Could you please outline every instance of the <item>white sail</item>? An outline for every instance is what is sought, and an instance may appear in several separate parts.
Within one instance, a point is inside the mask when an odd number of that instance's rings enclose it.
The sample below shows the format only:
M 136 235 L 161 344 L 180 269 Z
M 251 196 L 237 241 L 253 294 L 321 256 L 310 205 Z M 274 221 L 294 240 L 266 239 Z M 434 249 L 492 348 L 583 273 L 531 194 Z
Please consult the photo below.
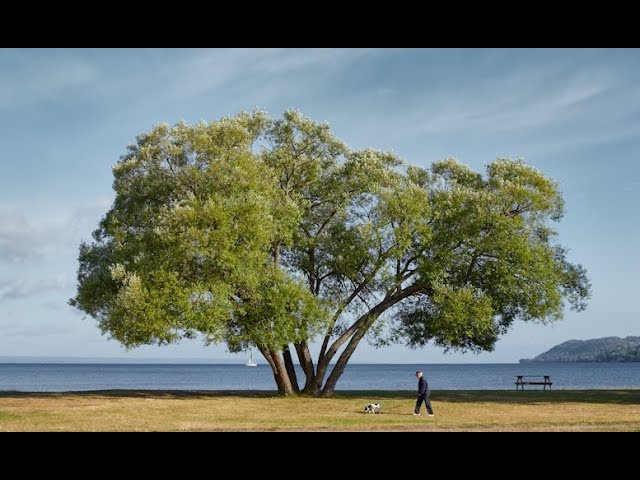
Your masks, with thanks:
M 258 363 L 254 362 L 252 354 L 252 350 L 250 350 L 250 354 L 249 358 L 245 364 L 245 366 L 252 367 L 256 367 Z

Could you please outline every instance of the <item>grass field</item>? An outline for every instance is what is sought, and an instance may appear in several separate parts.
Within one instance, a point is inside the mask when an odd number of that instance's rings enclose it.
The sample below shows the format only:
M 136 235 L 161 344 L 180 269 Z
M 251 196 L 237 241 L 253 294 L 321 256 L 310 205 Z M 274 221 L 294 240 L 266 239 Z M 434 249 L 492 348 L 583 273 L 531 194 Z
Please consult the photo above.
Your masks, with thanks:
M 333 398 L 279 397 L 271 392 L 152 391 L 122 391 L 38 393 L 0 392 L 0 431 L 467 431 L 640 431 L 640 389 L 634 390 L 530 391 L 439 391 L 432 394 L 431 399 L 436 415 L 428 418 L 423 411 L 421 416 L 412 416 L 415 392 L 390 391 L 338 392 Z M 364 405 L 371 402 L 381 402 L 383 415 L 363 414 Z

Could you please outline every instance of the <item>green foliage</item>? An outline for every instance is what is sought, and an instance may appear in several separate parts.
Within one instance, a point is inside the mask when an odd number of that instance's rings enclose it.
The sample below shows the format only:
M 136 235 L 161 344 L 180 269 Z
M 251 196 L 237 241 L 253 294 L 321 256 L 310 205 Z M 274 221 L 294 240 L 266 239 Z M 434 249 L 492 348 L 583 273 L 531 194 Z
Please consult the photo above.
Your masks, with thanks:
M 230 324 L 226 339 L 231 351 L 240 351 L 248 342 L 276 350 L 291 342 L 300 342 L 318 333 L 323 325 L 328 311 L 304 284 L 276 268 L 269 268 L 261 279 L 260 288 L 250 297 L 243 300 L 242 305 L 234 317 L 234 322 Z
M 547 222 L 560 219 L 563 212 L 563 203 L 557 184 L 533 168 L 519 161 L 500 159 L 488 166 L 486 179 L 453 159 L 435 163 L 429 171 L 420 172 L 420 177 L 409 171 L 409 177 L 429 192 L 430 214 L 422 220 L 430 226 L 430 237 L 421 236 L 418 242 L 423 254 L 414 261 L 420 275 L 416 282 L 425 282 L 425 291 L 412 301 L 405 302 L 395 320 L 390 339 L 397 340 L 403 338 L 411 345 L 423 345 L 430 339 L 445 347 L 476 350 L 491 349 L 497 338 L 517 319 L 525 320 L 552 321 L 562 317 L 565 298 L 575 310 L 583 310 L 591 289 L 584 268 L 567 262 L 565 249 L 552 243 L 555 234 Z
M 436 344 L 448 348 L 469 349 L 473 350 L 490 349 L 496 339 L 496 332 L 494 328 L 493 318 L 494 312 L 492 308 L 491 301 L 483 292 L 470 285 L 458 288 L 451 285 L 438 285 L 434 290 L 434 294 L 430 297 L 425 296 L 411 302 L 407 302 L 400 314 L 400 322 L 394 333 L 397 339 L 407 339 L 409 346 L 423 346 L 430 340 L 434 340 Z
M 293 297 L 285 311 L 294 317 L 313 312 L 312 320 L 318 317 L 313 303 L 318 303 L 308 294 L 302 296 L 300 283 L 283 275 L 274 275 L 271 257 L 274 245 L 291 241 L 294 226 L 299 222 L 298 208 L 291 202 L 284 201 L 273 175 L 250 149 L 256 137 L 255 125 L 262 123 L 262 115 L 258 113 L 192 126 L 180 124 L 172 128 L 162 125 L 141 136 L 114 168 L 115 202 L 94 233 L 94 243 L 81 245 L 78 293 L 71 303 L 97 319 L 102 330 L 129 347 L 156 342 L 161 344 L 202 333 L 208 342 L 218 342 L 228 338 L 229 330 L 243 326 L 241 319 L 253 317 L 246 310 L 263 302 L 275 302 L 259 309 L 277 311 L 274 334 L 281 343 L 299 336 L 285 317 L 278 295 L 268 294 L 275 289 Z
M 524 162 L 500 158 L 487 166 L 485 176 L 450 158 L 427 167 L 405 166 L 395 154 L 369 149 L 353 151 L 333 135 L 326 123 L 317 123 L 296 111 L 289 111 L 280 119 L 270 120 L 261 111 L 194 125 L 159 126 L 139 137 L 113 169 L 116 200 L 94 233 L 94 241 L 80 246 L 77 296 L 69 302 L 98 320 L 101 329 L 127 346 L 169 342 L 202 334 L 207 342 L 226 342 L 232 351 L 250 344 L 277 351 L 287 344 L 308 342 L 320 334 L 342 343 L 371 328 L 378 344 L 400 341 L 418 347 L 432 341 L 441 346 L 465 350 L 488 350 L 515 320 L 551 322 L 562 317 L 566 301 L 577 310 L 584 309 L 591 290 L 584 268 L 567 261 L 567 249 L 557 244 L 552 224 L 563 216 L 563 201 L 558 184 Z

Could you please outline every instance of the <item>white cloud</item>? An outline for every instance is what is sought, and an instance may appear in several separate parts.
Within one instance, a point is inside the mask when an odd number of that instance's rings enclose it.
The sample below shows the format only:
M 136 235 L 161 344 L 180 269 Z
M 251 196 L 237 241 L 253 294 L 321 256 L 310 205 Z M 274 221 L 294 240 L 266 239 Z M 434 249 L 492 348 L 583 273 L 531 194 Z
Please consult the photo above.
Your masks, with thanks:
M 418 124 L 421 133 L 437 133 L 457 131 L 493 132 L 502 131 L 512 131 L 518 129 L 553 124 L 571 117 L 575 113 L 575 108 L 611 88 L 605 83 L 595 81 L 570 79 L 566 83 L 550 86 L 546 92 L 533 94 L 533 90 L 540 89 L 543 85 L 521 84 L 519 89 L 508 87 L 501 82 L 492 85 L 480 96 L 476 90 L 467 95 L 463 92 L 456 98 L 439 99 L 435 98 L 427 99 L 423 105 L 428 107 L 429 114 Z M 514 74 L 511 81 L 517 84 L 521 74 Z
M 98 226 L 99 221 L 108 210 L 111 204 L 111 199 L 99 199 L 85 204 L 65 206 L 55 206 L 50 211 L 42 209 L 37 213 L 42 217 L 35 221 L 27 220 L 26 214 L 14 207 L 0 205 L 0 261 L 18 262 L 46 256 L 52 253 L 56 255 L 71 248 L 75 252 L 81 240 L 88 240 L 92 231 Z
M 32 297 L 41 295 L 47 292 L 66 289 L 68 287 L 67 283 L 62 276 L 58 276 L 41 279 L 30 279 L 24 278 L 16 280 L 8 280 L 0 281 L 0 302 L 8 300 L 12 300 Z
M 508 67 L 482 63 L 470 66 L 464 76 L 452 78 L 449 82 L 434 82 L 429 87 L 414 93 L 408 102 L 405 94 L 392 104 L 385 104 L 394 116 L 397 125 L 395 143 L 406 143 L 408 138 L 435 136 L 439 139 L 459 136 L 483 138 L 496 134 L 516 134 L 535 138 L 537 145 L 555 140 L 576 144 L 608 141 L 610 136 L 629 125 L 628 119 L 640 99 L 640 92 L 632 86 L 633 82 L 614 68 L 605 65 L 579 64 L 574 65 L 561 62 L 550 62 L 546 64 L 521 64 Z
M 340 68 L 346 63 L 350 63 L 372 52 L 372 49 L 280 49 L 264 52 L 260 59 L 253 67 L 255 71 L 277 74 L 287 74 L 313 68 Z
M 73 237 L 71 241 L 79 241 L 79 237 L 85 237 L 97 227 L 100 220 L 108 210 L 112 204 L 111 200 L 103 199 L 77 206 L 71 207 L 70 211 L 64 212 L 64 219 L 61 223 L 65 224 L 65 230 L 68 235 Z
M 14 209 L 0 206 L 0 260 L 20 261 L 36 255 L 40 247 L 44 244 L 47 237 L 46 229 L 36 227 L 27 222 L 23 214 Z
M 633 181 L 624 187 L 624 191 L 632 191 L 637 190 L 640 186 L 640 181 Z
M 73 325 L 68 324 L 66 325 L 58 323 L 38 323 L 40 324 L 27 325 L 11 326 L 3 331 L 3 336 L 8 337 L 36 337 L 43 336 L 47 337 L 53 335 L 59 335 L 68 334 L 73 332 Z
M 263 105 L 276 95 L 286 91 L 288 82 L 295 76 L 303 76 L 309 73 L 315 73 L 308 81 L 321 81 L 325 74 L 340 70 L 349 64 L 375 51 L 368 49 L 221 49 L 188 51 L 184 59 L 167 65 L 155 64 L 153 68 L 159 77 L 166 81 L 166 96 L 185 98 L 197 96 L 207 91 L 218 89 L 224 86 L 241 85 L 250 85 L 250 97 L 258 97 Z M 276 92 L 271 92 L 270 84 L 277 79 L 279 83 Z M 323 75 L 317 75 L 319 70 Z
M 31 50 L 4 50 L 2 54 L 4 72 L 0 72 L 0 109 L 19 108 L 58 96 L 62 93 L 89 83 L 95 79 L 95 72 L 90 64 L 76 57 L 67 55 L 63 52 L 53 50 L 37 55 Z
M 380 87 L 375 90 L 375 94 L 378 96 L 384 97 L 385 96 L 389 96 L 397 94 L 399 92 L 395 89 L 391 88 Z

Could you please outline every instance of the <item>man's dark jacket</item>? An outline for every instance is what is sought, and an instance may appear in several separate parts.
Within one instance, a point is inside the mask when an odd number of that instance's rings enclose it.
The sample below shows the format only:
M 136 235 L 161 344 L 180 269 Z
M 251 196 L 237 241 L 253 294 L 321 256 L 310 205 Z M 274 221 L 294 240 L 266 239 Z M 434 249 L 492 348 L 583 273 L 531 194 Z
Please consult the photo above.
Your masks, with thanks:
M 418 386 L 418 394 L 421 395 L 425 394 L 428 396 L 430 392 L 429 391 L 427 382 L 424 377 L 419 377 Z

